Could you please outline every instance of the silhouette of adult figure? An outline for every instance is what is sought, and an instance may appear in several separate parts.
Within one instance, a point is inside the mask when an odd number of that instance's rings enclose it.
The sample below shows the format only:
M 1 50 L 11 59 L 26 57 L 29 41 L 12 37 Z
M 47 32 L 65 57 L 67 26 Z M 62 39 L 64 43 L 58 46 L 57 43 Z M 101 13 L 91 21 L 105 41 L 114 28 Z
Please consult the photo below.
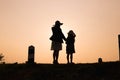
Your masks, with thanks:
M 63 33 L 62 32 L 61 28 L 60 27 L 62 24 L 63 26 L 63 23 L 59 23 L 61 22 L 57 20 L 55 23 L 55 24 L 52 28 L 52 33 L 53 33 L 51 37 L 50 38 L 51 42 L 52 40 L 51 49 L 52 51 L 53 49 L 53 64 L 60 64 L 58 63 L 59 51 L 63 49 L 62 48 L 63 38 L 66 42 L 66 39 Z

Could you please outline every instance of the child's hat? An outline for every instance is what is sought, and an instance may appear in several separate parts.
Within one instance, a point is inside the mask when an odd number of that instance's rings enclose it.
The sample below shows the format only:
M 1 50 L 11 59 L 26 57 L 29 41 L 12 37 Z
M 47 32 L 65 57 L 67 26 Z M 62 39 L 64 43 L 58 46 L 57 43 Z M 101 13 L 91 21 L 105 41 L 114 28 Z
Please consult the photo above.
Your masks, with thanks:
M 73 30 L 71 30 L 67 33 L 70 34 L 74 34 Z
M 68 33 L 68 35 L 71 35 L 76 36 L 74 32 L 72 31 L 74 30 L 70 30 Z

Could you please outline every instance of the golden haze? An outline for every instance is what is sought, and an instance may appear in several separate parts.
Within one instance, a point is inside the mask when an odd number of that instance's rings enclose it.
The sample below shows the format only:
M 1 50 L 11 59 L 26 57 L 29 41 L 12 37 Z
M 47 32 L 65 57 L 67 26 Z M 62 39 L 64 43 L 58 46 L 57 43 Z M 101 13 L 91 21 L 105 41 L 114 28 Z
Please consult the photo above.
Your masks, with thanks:
M 120 18 L 120 0 L 0 0 L 0 53 L 3 53 L 5 56 L 5 62 L 10 63 L 17 62 L 22 63 L 26 61 L 27 61 L 27 54 L 28 46 L 33 45 L 35 46 L 35 61 L 38 63 L 51 63 L 52 61 L 52 51 L 50 51 L 51 42 L 49 39 L 52 33 L 51 28 L 56 20 L 59 20 L 65 24 L 61 27 L 66 37 L 67 37 L 67 33 L 69 30 L 73 30 L 76 34 L 76 40 L 75 44 L 76 48 L 76 52 L 74 55 L 74 61 L 75 63 L 96 62 L 99 57 L 103 57 L 103 61 L 114 61 L 118 60 L 118 35 L 120 32 L 120 22 L 119 24 Z M 60 53 L 59 62 L 62 63 L 66 63 L 66 57 L 65 44 L 63 44 L 63 49 Z

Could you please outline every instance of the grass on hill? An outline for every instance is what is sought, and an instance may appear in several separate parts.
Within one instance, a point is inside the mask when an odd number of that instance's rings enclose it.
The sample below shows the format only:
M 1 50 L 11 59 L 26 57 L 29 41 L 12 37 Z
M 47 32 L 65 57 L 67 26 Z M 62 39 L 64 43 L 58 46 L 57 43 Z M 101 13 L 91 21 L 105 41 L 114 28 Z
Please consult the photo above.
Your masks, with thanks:
M 35 65 L 29 64 L 0 64 L 0 80 L 120 80 L 120 62 L 104 62 L 106 63 L 97 64 L 99 63 L 83 64 L 61 64 L 57 65 L 49 64 L 33 64 Z

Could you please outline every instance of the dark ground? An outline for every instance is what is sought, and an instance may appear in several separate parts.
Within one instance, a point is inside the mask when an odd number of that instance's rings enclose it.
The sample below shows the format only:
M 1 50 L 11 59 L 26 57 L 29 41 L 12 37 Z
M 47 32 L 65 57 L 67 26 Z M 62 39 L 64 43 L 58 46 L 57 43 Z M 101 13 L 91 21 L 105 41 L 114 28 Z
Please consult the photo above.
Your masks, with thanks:
M 120 80 L 120 62 L 105 62 L 107 63 L 103 63 L 99 64 L 97 63 L 85 64 L 72 64 L 74 65 L 63 64 L 56 65 L 50 64 L 36 64 L 32 65 L 28 64 L 0 64 L 0 80 Z

